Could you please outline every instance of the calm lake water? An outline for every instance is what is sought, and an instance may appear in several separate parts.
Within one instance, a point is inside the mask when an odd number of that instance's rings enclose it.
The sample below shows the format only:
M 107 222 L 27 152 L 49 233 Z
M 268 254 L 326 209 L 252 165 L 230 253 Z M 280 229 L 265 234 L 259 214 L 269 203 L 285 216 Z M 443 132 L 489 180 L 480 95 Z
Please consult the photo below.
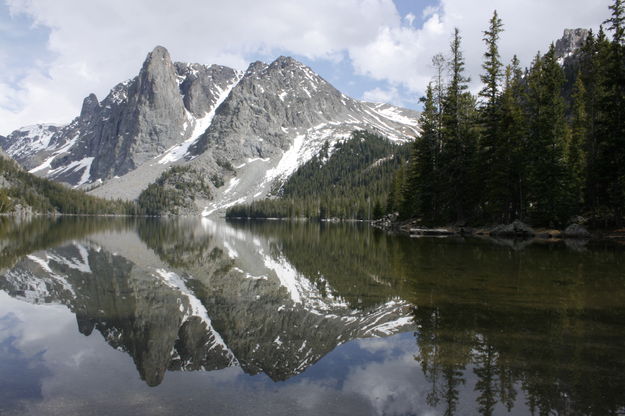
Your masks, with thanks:
M 35 219 L 20 222 L 0 217 L 0 415 L 456 415 L 616 415 L 625 413 L 625 249 L 613 244 L 550 243 L 423 238 L 419 239 L 388 235 L 364 225 L 272 222 L 234 223 L 221 220 L 139 220 L 104 218 Z

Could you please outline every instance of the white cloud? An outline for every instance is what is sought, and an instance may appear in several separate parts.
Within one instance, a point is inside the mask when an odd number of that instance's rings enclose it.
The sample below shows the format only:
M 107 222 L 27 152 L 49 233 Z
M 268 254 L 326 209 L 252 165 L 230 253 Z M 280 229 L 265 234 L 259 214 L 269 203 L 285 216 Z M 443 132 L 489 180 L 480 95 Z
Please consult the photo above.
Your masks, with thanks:
M 390 85 L 392 86 L 378 87 L 365 91 L 362 96 L 362 99 L 369 102 L 378 103 L 392 103 L 395 105 L 406 107 L 416 104 L 417 100 L 413 92 L 399 85 Z
M 549 42 L 560 37 L 565 27 L 595 27 L 607 17 L 609 0 L 487 0 L 477 3 L 464 0 L 441 0 L 440 4 L 423 10 L 424 26 L 414 28 L 414 12 L 402 17 L 391 0 L 320 0 L 312 2 L 239 0 L 226 2 L 215 0 L 183 0 L 176 2 L 145 0 L 5 0 L 13 14 L 25 14 L 34 19 L 36 27 L 49 29 L 46 56 L 26 70 L 22 64 L 13 69 L 0 66 L 0 135 L 20 126 L 37 122 L 67 122 L 78 113 L 83 97 L 94 91 L 102 99 L 116 83 L 136 75 L 146 55 L 157 43 L 167 47 L 175 60 L 222 64 L 244 69 L 250 55 L 288 53 L 333 62 L 349 57 L 355 73 L 383 81 L 388 99 L 401 100 L 409 92 L 417 98 L 432 75 L 431 56 L 439 52 L 447 53 L 452 30 L 457 25 L 461 30 L 468 71 L 477 84 L 483 50 L 482 34 L 494 9 L 498 10 L 505 26 L 500 45 L 503 57 L 507 62 L 516 52 L 526 66 L 538 50 L 545 50 Z M 379 87 L 369 90 L 367 97 L 382 97 L 383 90 Z M 15 49 L 4 50 L 0 41 L 0 58 Z
M 218 63 L 243 69 L 247 64 L 247 56 L 261 52 L 285 51 L 314 59 L 337 59 L 347 46 L 364 44 L 373 40 L 375 33 L 371 28 L 393 24 L 400 19 L 391 0 L 322 0 L 311 2 L 238 0 L 225 2 L 216 0 L 184 0 L 176 2 L 145 0 L 54 0 L 5 0 L 14 15 L 28 14 L 35 22 L 36 26 L 50 28 L 47 48 L 54 53 L 54 58 L 21 74 L 19 83 L 8 82 L 11 74 L 0 75 L 0 91 L 3 97 L 0 112 L 0 132 L 5 133 L 21 125 L 38 121 L 67 122 L 78 113 L 83 97 L 94 91 L 100 99 L 118 82 L 136 75 L 146 54 L 157 44 L 167 47 L 175 60 L 208 63 Z M 12 106 L 4 105 L 8 99 Z
M 382 103 L 395 101 L 398 98 L 397 93 L 397 88 L 393 87 L 386 89 L 377 87 L 367 91 L 363 95 L 364 100 L 376 103 Z
M 505 30 L 500 39 L 500 52 L 505 63 L 509 62 L 513 55 L 517 54 L 523 65 L 527 66 L 538 51 L 546 51 L 549 43 L 561 37 L 565 28 L 596 28 L 609 14 L 608 6 L 612 0 L 597 0 L 590 2 L 586 0 L 487 0 L 477 3 L 464 0 L 442 0 L 438 6 L 425 8 L 423 12 L 425 23 L 420 29 L 404 25 L 378 27 L 375 40 L 360 46 L 354 46 L 349 49 L 350 57 L 357 73 L 398 85 L 403 85 L 416 93 L 422 93 L 425 86 L 433 74 L 431 60 L 433 55 L 440 52 L 447 54 L 454 26 L 461 30 L 467 72 L 472 77 L 474 89 L 478 82 L 484 48 L 482 35 L 495 8 L 503 21 Z

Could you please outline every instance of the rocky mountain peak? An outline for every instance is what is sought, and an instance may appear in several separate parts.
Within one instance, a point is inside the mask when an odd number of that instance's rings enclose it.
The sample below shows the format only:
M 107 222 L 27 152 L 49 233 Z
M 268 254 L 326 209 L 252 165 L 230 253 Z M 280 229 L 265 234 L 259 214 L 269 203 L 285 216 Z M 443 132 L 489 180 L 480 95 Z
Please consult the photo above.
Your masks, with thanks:
M 302 65 L 300 62 L 289 56 L 281 56 L 274 60 L 274 62 L 270 65 L 278 65 L 282 67 L 289 66 L 298 65 Z
M 589 30 L 581 28 L 575 29 L 564 29 L 563 37 L 556 41 L 555 47 L 556 58 L 565 58 L 570 56 L 582 47 L 586 41 L 589 33 Z
M 174 92 L 178 95 L 178 85 L 175 67 L 167 50 L 161 46 L 157 46 L 154 50 L 147 55 L 139 75 L 139 93 L 144 95 L 152 101 L 159 92 L 166 94 Z M 175 98 L 170 95 L 163 98 Z
M 172 62 L 170 55 L 167 49 L 162 46 L 158 45 L 149 53 L 148 53 L 147 57 L 144 63 L 144 68 L 146 64 L 148 65 L 156 65 L 160 62 L 161 63 L 167 63 L 171 64 Z
M 249 65 L 245 73 L 246 76 L 254 74 L 258 74 L 264 71 L 269 67 L 266 63 L 259 61 L 255 61 Z
M 80 117 L 82 119 L 88 118 L 99 109 L 100 105 L 96 95 L 92 93 L 83 100 L 83 102 Z

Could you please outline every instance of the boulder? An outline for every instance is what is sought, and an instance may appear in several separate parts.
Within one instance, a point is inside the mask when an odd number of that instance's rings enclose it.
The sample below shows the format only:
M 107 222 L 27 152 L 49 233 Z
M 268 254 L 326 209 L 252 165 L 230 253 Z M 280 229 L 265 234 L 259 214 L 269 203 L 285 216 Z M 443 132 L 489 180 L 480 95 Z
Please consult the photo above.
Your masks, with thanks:
M 526 237 L 531 237 L 535 235 L 535 233 L 533 229 L 519 220 L 516 220 L 510 224 L 497 226 L 490 231 L 490 235 L 495 236 L 503 236 Z
M 571 224 L 563 231 L 563 236 L 567 238 L 590 238 L 591 236 L 590 232 L 583 226 L 579 224 Z

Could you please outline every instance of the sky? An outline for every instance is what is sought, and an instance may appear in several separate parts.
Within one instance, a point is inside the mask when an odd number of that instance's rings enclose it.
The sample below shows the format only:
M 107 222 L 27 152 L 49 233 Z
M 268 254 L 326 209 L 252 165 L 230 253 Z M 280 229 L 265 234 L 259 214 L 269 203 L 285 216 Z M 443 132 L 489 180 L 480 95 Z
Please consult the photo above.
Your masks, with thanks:
M 459 27 L 472 90 L 479 89 L 480 66 L 484 49 L 482 36 L 495 9 L 505 24 L 499 47 L 505 63 L 516 53 L 525 67 L 539 51 L 545 51 L 551 42 L 561 37 L 565 28 L 596 28 L 608 17 L 610 0 L 275 0 L 88 0 L 0 0 L 0 135 L 5 135 L 22 126 L 43 122 L 63 124 L 78 116 L 83 98 L 93 91 L 101 101 L 115 84 L 135 76 L 147 54 L 157 45 L 165 46 L 175 61 L 223 64 L 242 70 L 255 60 L 270 62 L 280 55 L 290 55 L 306 64 L 344 93 L 355 98 L 415 108 L 433 74 L 431 59 L 437 53 L 447 54 L 453 29 Z

